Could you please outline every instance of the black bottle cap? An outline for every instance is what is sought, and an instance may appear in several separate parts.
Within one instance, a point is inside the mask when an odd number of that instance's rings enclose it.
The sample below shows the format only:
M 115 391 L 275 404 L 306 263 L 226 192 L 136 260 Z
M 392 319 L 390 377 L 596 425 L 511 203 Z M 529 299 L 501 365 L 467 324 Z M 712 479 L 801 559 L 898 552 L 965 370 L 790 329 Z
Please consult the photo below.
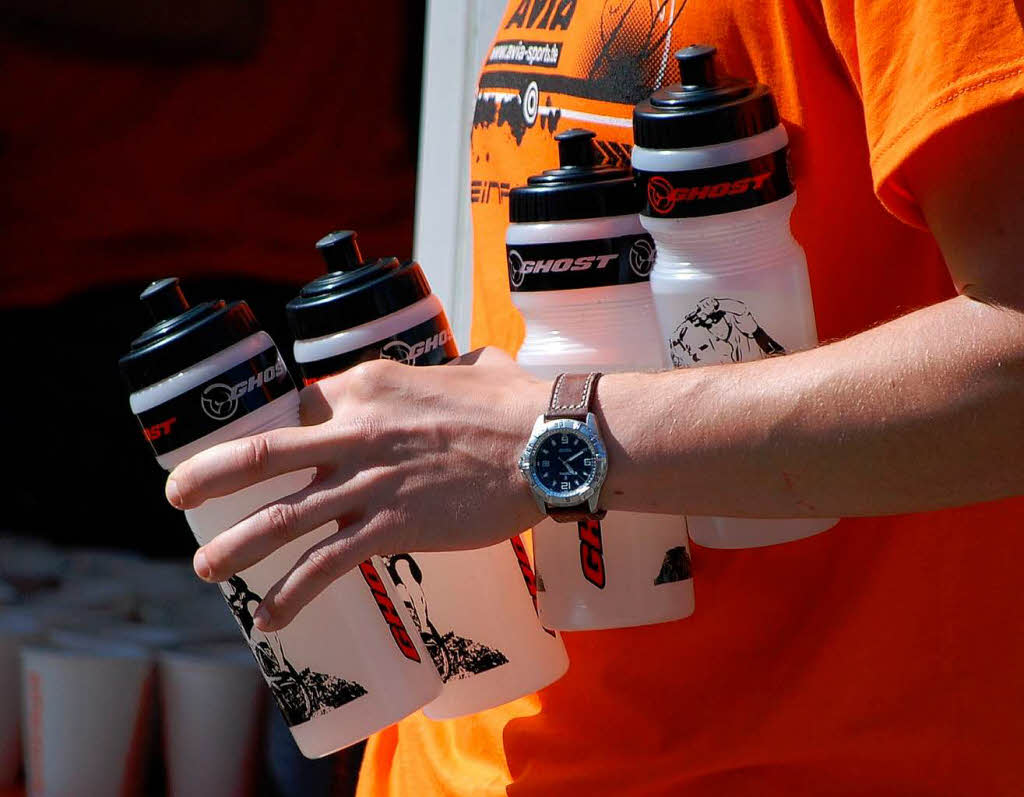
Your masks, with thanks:
M 320 239 L 315 246 L 327 264 L 328 272 L 353 270 L 362 264 L 362 257 L 357 242 L 357 232 L 349 230 L 332 232 Z
M 341 231 L 328 234 L 315 245 L 327 264 L 328 273 L 305 285 L 298 296 L 285 306 L 291 332 L 298 341 L 337 333 L 376 320 L 413 304 L 431 294 L 430 286 L 420 265 L 414 261 L 400 263 L 396 257 L 387 257 L 372 261 L 363 261 L 356 240 L 356 232 Z
M 182 314 L 189 309 L 189 304 L 182 291 L 178 278 L 166 278 L 152 283 L 141 293 L 140 297 L 154 323 Z
M 717 74 L 715 63 L 716 48 L 708 45 L 692 45 L 676 52 L 681 83 L 667 86 L 635 106 L 633 118 L 634 142 L 637 146 L 653 149 L 674 149 L 705 146 L 737 140 L 770 130 L 779 124 L 778 111 L 770 91 L 766 85 Z
M 593 140 L 597 135 L 591 130 L 573 129 L 557 134 L 555 138 L 558 143 L 560 166 L 529 178 L 526 186 L 518 187 L 510 191 L 510 221 L 514 223 L 571 220 L 625 215 L 639 212 L 640 204 L 630 169 L 598 164 L 597 151 Z
M 129 353 L 120 358 L 119 363 L 122 374 L 132 392 L 145 388 L 186 369 L 262 329 L 246 302 L 238 301 L 229 304 L 222 300 L 205 302 L 193 307 L 188 304 L 177 278 L 166 278 L 152 283 L 139 295 L 155 323 L 132 342 Z

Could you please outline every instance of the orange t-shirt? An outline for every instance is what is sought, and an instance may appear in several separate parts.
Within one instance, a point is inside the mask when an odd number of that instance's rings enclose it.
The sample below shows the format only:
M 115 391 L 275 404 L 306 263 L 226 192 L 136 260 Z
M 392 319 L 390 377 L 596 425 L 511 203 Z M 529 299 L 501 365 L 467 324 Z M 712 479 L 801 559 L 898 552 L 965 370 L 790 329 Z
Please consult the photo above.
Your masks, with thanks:
M 748 551 L 693 550 L 697 611 L 691 619 L 644 628 L 564 634 L 572 665 L 566 677 L 534 696 L 465 719 L 436 723 L 416 714 L 370 740 L 359 795 L 571 795 L 958 794 L 1024 794 L 1024 613 L 1018 564 L 1024 557 L 1024 502 L 1010 501 L 920 515 L 844 520 L 830 532 L 795 543 Z M 746 0 L 674 2 L 554 2 L 512 0 L 482 71 L 473 131 L 472 195 L 475 231 L 474 345 L 494 344 L 514 353 L 523 337 L 522 323 L 509 298 L 504 247 L 508 189 L 558 161 L 553 133 L 576 125 L 594 128 L 609 159 L 628 158 L 632 103 L 675 78 L 671 53 L 692 41 L 715 44 L 723 71 L 772 86 L 789 136 L 798 197 L 791 227 L 808 256 L 818 329 L 823 340 L 849 336 L 912 309 L 953 296 L 952 281 L 903 181 L 903 165 L 921 143 L 983 108 L 1024 95 L 1024 32 L 1013 4 L 986 3 L 984 13 L 940 0 L 897 2 Z

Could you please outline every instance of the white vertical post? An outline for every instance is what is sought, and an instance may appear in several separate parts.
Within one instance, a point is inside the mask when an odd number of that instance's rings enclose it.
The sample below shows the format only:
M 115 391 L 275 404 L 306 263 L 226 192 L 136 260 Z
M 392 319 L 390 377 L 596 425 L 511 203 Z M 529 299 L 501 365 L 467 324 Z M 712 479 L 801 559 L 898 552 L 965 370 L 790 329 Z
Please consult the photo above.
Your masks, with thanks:
M 472 267 L 472 232 L 469 195 L 470 139 L 479 68 L 505 8 L 505 0 L 428 0 L 424 48 L 424 67 L 416 205 L 414 252 L 424 267 L 433 289 L 445 305 L 461 351 L 468 351 L 471 313 Z

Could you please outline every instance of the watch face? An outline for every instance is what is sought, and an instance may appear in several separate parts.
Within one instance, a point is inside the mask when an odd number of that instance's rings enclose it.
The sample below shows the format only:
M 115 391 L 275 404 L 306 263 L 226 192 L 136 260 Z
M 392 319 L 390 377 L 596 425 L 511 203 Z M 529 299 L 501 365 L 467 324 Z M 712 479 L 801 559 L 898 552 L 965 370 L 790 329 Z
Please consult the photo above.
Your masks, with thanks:
M 595 453 L 586 439 L 575 430 L 557 430 L 540 441 L 534 455 L 536 479 L 543 488 L 551 493 L 564 495 L 571 494 L 584 489 L 592 483 L 597 473 L 597 460 Z
M 585 422 L 567 418 L 546 420 L 544 416 L 539 417 L 519 462 L 519 466 L 541 508 L 587 506 L 594 509 L 607 473 L 607 454 L 591 414 Z

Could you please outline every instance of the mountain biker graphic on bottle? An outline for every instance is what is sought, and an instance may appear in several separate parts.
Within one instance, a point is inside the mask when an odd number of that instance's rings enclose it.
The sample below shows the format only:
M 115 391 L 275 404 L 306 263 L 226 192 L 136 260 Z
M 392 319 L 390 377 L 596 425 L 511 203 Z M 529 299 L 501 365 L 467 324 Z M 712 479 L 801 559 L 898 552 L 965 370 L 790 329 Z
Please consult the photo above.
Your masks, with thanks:
M 398 554 L 384 558 L 387 569 L 443 681 L 461 678 L 500 666 L 508 662 L 507 657 L 500 651 L 459 635 L 453 630 L 442 634 L 431 620 L 428 612 L 426 595 L 422 586 L 424 572 L 411 554 Z
M 671 358 L 675 367 L 680 367 L 756 360 L 772 355 L 785 353 L 785 349 L 762 329 L 747 306 L 742 301 L 726 298 L 705 297 L 682 321 L 670 341 Z

